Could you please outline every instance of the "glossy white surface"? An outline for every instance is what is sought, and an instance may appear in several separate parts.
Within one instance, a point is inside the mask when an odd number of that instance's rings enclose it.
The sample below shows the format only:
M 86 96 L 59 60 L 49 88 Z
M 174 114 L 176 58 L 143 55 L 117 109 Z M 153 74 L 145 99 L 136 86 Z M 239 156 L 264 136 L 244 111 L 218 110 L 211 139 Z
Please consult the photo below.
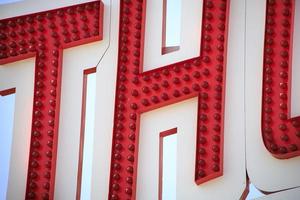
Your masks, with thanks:
M 15 103 L 15 111 L 13 125 L 13 134 L 12 139 L 10 160 L 9 173 L 7 193 L 6 199 L 24 199 L 26 187 L 28 164 L 29 151 L 31 134 L 32 109 L 33 105 L 34 72 L 34 67 L 35 63 L 34 58 L 28 59 L 4 65 L 0 65 L 0 91 L 12 88 L 16 88 Z
M 294 26 L 293 41 L 292 66 L 292 78 L 291 99 L 291 117 L 295 117 L 300 116 L 300 102 L 299 104 L 300 98 L 300 92 L 299 88 L 300 82 L 300 35 L 300 1 L 298 0 L 299 1 L 295 1 L 295 5 Z

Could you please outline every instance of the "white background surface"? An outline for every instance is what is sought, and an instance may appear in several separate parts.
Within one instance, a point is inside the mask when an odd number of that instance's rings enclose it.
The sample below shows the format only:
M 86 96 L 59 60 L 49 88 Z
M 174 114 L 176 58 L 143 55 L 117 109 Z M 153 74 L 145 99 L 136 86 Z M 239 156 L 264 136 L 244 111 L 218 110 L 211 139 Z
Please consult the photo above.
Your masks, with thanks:
M 7 187 L 7 191 L 5 186 L 4 191 L 3 191 L 1 186 L 1 195 L 7 192 L 7 198 L 8 199 L 24 199 L 26 187 L 26 183 L 28 164 L 28 159 L 30 142 L 31 132 L 31 125 L 33 100 L 34 76 L 34 67 L 35 63 L 33 58 L 4 65 L 0 65 L 0 91 L 12 88 L 16 88 L 14 111 L 15 111 L 13 125 L 13 132 L 10 149 L 4 149 L 10 151 L 11 159 L 3 165 L 3 169 L 1 164 L 0 170 L 8 171 L 9 170 Z M 2 115 L 6 111 L 0 110 L 0 138 L 6 137 L 3 135 L 10 134 L 3 129 L 5 120 L 1 120 L 6 117 Z M 9 169 L 5 168 L 9 162 Z M 1 176 L 1 183 L 5 177 Z
M 0 148 L 0 158 L 1 162 L 0 175 L 0 199 L 5 199 L 6 197 L 6 193 L 9 175 L 9 170 L 11 154 L 11 148 L 12 144 L 14 115 L 15 105 L 15 94 L 14 94 L 3 97 L 0 97 L 0 139 L 1 143 Z
M 300 116 L 300 91 L 298 86 L 300 85 L 300 56 L 299 58 L 300 52 L 300 1 L 296 0 L 295 3 L 295 10 L 294 23 L 293 44 L 292 65 L 292 76 L 291 101 L 291 117 L 293 117 Z

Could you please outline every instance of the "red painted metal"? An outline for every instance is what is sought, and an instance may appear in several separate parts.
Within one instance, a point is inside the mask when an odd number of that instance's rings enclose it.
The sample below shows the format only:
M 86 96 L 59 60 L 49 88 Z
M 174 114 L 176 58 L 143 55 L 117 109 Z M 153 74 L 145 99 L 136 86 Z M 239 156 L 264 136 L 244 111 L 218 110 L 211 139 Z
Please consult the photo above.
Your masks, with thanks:
M 29 57 L 36 56 L 33 108 L 32 128 L 27 183 L 26 195 L 25 199 L 53 199 L 55 175 L 57 146 L 60 96 L 63 49 L 100 40 L 102 39 L 103 15 L 103 4 L 100 0 L 87 3 L 43 12 L 22 16 L 0 20 L 0 64 L 3 64 L 24 59 Z
M 277 158 L 282 159 L 294 157 L 300 155 L 300 117 L 290 118 L 291 103 L 291 73 L 293 35 L 294 20 L 295 0 L 269 0 L 267 3 L 265 33 L 265 38 L 263 76 L 263 81 L 262 118 L 262 135 L 265 146 L 271 154 Z
M 144 40 L 146 1 L 140 0 L 123 0 L 120 6 L 120 22 L 118 67 L 113 136 L 109 192 L 109 199 L 135 199 L 136 187 L 140 114 L 158 108 L 193 97 L 198 97 L 198 115 L 197 142 L 195 170 L 195 182 L 199 184 L 223 175 L 223 145 L 225 81 L 228 19 L 229 13 L 229 1 L 223 0 L 204 0 L 202 29 L 201 44 L 201 50 L 198 57 L 193 58 L 149 71 L 142 72 L 143 64 Z

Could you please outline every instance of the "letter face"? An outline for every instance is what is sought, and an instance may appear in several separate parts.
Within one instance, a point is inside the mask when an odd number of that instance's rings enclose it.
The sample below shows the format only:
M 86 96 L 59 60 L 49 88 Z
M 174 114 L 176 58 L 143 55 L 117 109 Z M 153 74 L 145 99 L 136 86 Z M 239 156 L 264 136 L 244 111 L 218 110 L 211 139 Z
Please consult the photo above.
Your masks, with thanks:
M 110 178 L 110 199 L 118 199 L 135 198 L 137 167 L 140 115 L 145 112 L 194 97 L 198 97 L 197 140 L 194 180 L 198 184 L 223 175 L 223 135 L 225 76 L 225 71 L 227 40 L 227 27 L 229 8 L 229 2 L 220 0 L 216 1 L 203 0 L 203 18 L 202 22 L 201 49 L 198 56 L 172 64 L 144 72 L 143 71 L 144 32 L 146 1 L 121 1 L 118 67 L 115 110 Z M 204 140 L 208 142 L 203 144 Z
M 103 5 L 101 1 L 95 1 L 87 3 L 43 12 L 6 19 L 0 20 L 0 64 L 8 63 L 24 59 L 30 57 L 36 56 L 33 107 L 31 134 L 27 179 L 26 199 L 36 198 L 39 199 L 53 199 L 53 195 L 55 178 L 56 158 L 57 146 L 60 98 L 62 63 L 62 49 L 88 43 L 102 39 L 102 31 Z
M 300 137 L 298 137 L 299 127 L 299 117 L 295 117 L 291 118 L 290 114 L 291 110 L 291 75 L 292 51 L 295 3 L 299 1 L 264 1 L 254 0 L 252 1 L 247 1 L 246 44 L 246 128 L 246 148 L 247 170 L 250 180 L 255 186 L 261 190 L 269 192 L 274 192 L 300 186 L 300 181 L 299 170 L 300 160 L 299 156 Z
M 290 104 L 291 100 L 292 59 L 294 19 L 295 1 L 291 0 L 292 1 L 268 1 L 267 4 L 266 23 L 265 32 L 263 82 L 262 90 L 263 94 L 262 105 L 262 134 L 265 146 L 276 158 L 290 158 L 300 155 L 299 146 L 300 148 L 300 117 L 290 117 L 291 108 Z

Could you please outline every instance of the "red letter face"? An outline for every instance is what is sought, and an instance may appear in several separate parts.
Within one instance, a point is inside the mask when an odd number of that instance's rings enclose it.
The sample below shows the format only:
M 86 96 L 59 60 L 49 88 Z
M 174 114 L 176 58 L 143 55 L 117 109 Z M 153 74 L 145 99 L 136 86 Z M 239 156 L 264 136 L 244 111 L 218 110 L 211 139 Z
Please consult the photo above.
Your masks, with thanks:
M 135 198 L 137 170 L 139 127 L 140 114 L 148 111 L 193 97 L 198 97 L 197 143 L 195 169 L 195 182 L 199 184 L 222 175 L 223 171 L 223 135 L 225 75 L 228 11 L 229 2 L 224 0 L 204 0 L 202 29 L 201 42 L 201 50 L 198 57 L 186 60 L 146 72 L 142 72 L 143 65 L 142 60 L 144 41 L 146 2 L 137 0 L 121 1 L 120 26 L 117 84 L 113 138 L 113 143 L 110 180 L 110 190 L 109 199 L 124 199 Z
M 62 64 L 62 49 L 88 43 L 102 39 L 103 4 L 99 1 L 79 5 L 53 10 L 4 20 L 0 20 L 0 64 L 2 64 L 24 59 L 36 55 L 35 76 L 35 84 L 33 106 L 32 131 L 28 171 L 26 195 L 26 199 L 53 199 L 54 182 L 56 162 L 56 155 L 58 131 L 58 122 Z
M 295 1 L 291 0 L 292 1 L 268 1 L 267 6 L 265 37 L 263 82 L 262 117 L 262 133 L 265 146 L 276 158 L 289 158 L 299 155 L 300 137 L 300 118 L 298 117 L 290 118 L 290 112 L 291 108 L 290 104 L 291 98 L 291 81 L 292 43 L 292 39 L 294 23 L 293 21 L 295 5 Z

